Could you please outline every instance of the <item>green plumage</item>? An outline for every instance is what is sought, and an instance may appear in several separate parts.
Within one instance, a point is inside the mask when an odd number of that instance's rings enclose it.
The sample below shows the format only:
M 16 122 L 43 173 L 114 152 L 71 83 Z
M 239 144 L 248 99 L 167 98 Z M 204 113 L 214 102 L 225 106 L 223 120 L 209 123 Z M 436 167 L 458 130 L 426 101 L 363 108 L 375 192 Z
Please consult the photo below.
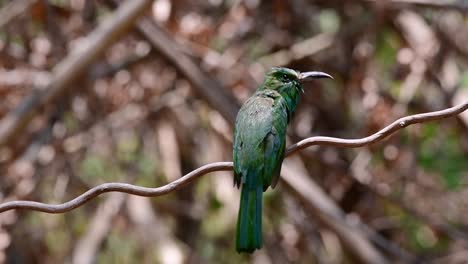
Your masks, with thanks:
M 266 76 L 264 83 L 259 87 L 253 96 L 246 101 L 238 113 L 234 133 L 233 155 L 234 165 L 234 182 L 237 187 L 242 186 L 241 197 L 237 227 L 236 248 L 238 252 L 251 252 L 262 247 L 262 194 L 270 186 L 274 188 L 278 180 L 285 151 L 285 144 L 286 132 L 288 123 L 295 111 L 300 98 L 302 88 L 298 72 L 285 68 L 273 68 Z
M 273 189 L 278 181 L 285 150 L 285 142 L 287 126 L 295 111 L 300 99 L 300 94 L 303 90 L 302 82 L 310 79 L 321 78 L 333 78 L 329 75 L 321 72 L 306 72 L 302 73 L 286 68 L 274 68 L 266 74 L 264 82 L 257 90 L 253 96 L 246 101 L 239 111 L 235 124 L 233 150 L 234 172 L 234 185 L 242 188 L 237 227 L 236 242 L 236 248 L 238 252 L 251 252 L 262 247 L 262 199 L 263 193 L 270 185 Z

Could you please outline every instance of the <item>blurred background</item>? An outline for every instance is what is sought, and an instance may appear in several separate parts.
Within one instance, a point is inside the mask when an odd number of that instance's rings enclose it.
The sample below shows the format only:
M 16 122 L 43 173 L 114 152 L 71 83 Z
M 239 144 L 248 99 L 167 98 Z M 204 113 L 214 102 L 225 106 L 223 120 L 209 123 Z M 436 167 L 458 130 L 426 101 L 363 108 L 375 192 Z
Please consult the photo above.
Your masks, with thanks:
M 207 163 L 232 160 L 232 125 L 239 106 L 252 94 L 271 66 L 286 66 L 300 71 L 319 70 L 332 74 L 336 80 L 307 83 L 297 114 L 288 129 L 288 145 L 315 135 L 354 138 L 370 135 L 402 116 L 447 108 L 468 101 L 468 26 L 466 1 L 410 0 L 316 0 L 269 1 L 253 0 L 158 0 L 154 1 L 68 0 L 1 0 L 0 8 L 0 196 L 2 201 L 23 199 L 54 203 L 64 202 L 101 183 L 117 181 L 152 187 L 161 186 Z M 232 172 L 213 172 L 173 193 L 153 198 L 143 198 L 120 193 L 105 194 L 70 212 L 55 215 L 28 211 L 10 211 L 0 214 L 0 261 L 9 263 L 373 263 L 375 258 L 395 263 L 465 263 L 468 259 L 468 117 L 466 113 L 453 118 L 407 127 L 383 142 L 360 148 L 310 147 L 288 158 L 278 186 L 264 194 L 263 249 L 250 256 L 235 252 L 235 232 L 240 191 L 233 187 Z M 118 15 L 117 10 L 142 9 L 132 16 Z M 358 247 L 362 240 L 367 247 Z

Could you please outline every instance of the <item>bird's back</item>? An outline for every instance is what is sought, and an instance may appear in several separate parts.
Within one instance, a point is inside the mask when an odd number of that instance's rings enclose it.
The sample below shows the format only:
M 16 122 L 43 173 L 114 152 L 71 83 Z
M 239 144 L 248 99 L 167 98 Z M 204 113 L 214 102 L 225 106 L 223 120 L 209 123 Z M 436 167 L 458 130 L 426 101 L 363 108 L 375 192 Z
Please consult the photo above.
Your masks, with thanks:
M 259 184 L 265 185 L 265 190 L 271 183 L 274 178 L 278 176 L 280 164 L 284 153 L 284 141 L 287 123 L 287 116 L 285 104 L 281 100 L 280 96 L 266 92 L 258 92 L 245 103 L 239 112 L 237 117 L 234 138 L 233 158 L 234 162 L 235 183 L 239 186 L 241 183 L 245 183 L 247 187 L 253 188 Z

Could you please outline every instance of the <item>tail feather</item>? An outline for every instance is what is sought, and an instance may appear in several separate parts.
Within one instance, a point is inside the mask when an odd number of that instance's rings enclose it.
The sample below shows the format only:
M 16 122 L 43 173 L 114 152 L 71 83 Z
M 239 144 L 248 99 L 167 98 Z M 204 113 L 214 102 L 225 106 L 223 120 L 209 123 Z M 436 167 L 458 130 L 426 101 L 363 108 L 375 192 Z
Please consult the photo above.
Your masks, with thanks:
M 262 247 L 262 203 L 263 189 L 261 184 L 253 189 L 249 188 L 244 184 L 242 187 L 240 204 L 238 218 L 237 227 L 236 248 L 238 252 L 246 252 L 250 253 Z

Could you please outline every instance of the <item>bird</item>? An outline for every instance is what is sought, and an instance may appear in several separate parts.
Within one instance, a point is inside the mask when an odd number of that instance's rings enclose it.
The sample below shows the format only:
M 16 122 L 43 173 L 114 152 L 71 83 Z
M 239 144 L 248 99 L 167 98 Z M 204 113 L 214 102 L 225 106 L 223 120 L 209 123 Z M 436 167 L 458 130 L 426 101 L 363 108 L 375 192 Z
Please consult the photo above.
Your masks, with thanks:
M 233 151 L 234 185 L 241 189 L 241 193 L 236 232 L 236 250 L 240 253 L 251 253 L 262 247 L 262 195 L 270 186 L 274 188 L 278 181 L 285 152 L 287 126 L 294 114 L 299 103 L 301 92 L 303 93 L 303 83 L 308 80 L 333 77 L 326 73 L 317 71 L 301 72 L 283 67 L 273 67 L 266 74 L 263 82 L 254 93 L 242 106 L 237 115 L 234 130 Z

